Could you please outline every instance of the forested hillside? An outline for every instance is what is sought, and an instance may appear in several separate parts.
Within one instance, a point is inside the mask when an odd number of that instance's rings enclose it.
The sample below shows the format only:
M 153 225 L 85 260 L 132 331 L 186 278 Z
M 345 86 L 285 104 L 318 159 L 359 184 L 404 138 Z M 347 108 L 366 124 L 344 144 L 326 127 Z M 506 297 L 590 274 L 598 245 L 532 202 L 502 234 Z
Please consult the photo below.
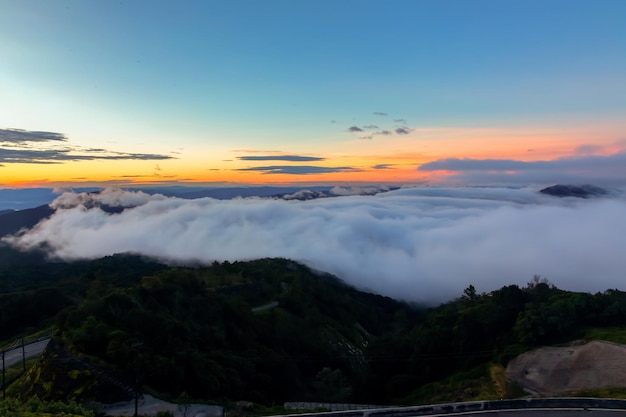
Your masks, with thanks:
M 90 262 L 50 263 L 37 254 L 21 254 L 2 247 L 0 327 L 6 340 L 47 327 L 55 330 L 60 346 L 66 346 L 86 369 L 97 369 L 130 386 L 175 399 L 183 393 L 195 399 L 224 403 L 243 399 L 264 404 L 304 401 L 410 404 L 431 401 L 435 398 L 472 399 L 488 396 L 502 396 L 502 392 L 468 389 L 449 397 L 441 396 L 449 378 L 474 378 L 488 384 L 496 383 L 487 370 L 534 346 L 586 337 L 592 329 L 626 326 L 626 293 L 614 289 L 595 294 L 564 292 L 537 276 L 525 287 L 507 286 L 487 294 L 478 294 L 471 285 L 455 300 L 429 310 L 355 290 L 336 278 L 285 259 L 265 259 L 247 262 L 217 263 L 207 267 L 171 267 L 132 255 L 118 255 Z M 34 395 L 47 400 L 98 400 L 97 390 L 75 389 L 70 393 L 54 387 L 51 375 L 72 370 L 40 367 L 36 379 L 14 383 L 14 395 L 26 397 Z

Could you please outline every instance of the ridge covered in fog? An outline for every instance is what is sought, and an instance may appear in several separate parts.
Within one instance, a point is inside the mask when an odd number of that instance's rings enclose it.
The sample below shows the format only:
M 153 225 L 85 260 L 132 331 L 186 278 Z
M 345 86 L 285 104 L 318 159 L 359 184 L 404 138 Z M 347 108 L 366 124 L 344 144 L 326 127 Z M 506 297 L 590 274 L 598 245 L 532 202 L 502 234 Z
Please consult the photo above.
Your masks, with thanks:
M 572 290 L 597 291 L 621 286 L 626 263 L 621 250 L 626 244 L 626 199 L 618 193 L 595 199 L 556 198 L 539 193 L 536 189 L 484 188 L 444 188 L 427 187 L 401 189 L 371 196 L 348 196 L 340 198 L 299 201 L 254 198 L 226 200 L 203 198 L 191 200 L 119 190 L 108 189 L 98 193 L 63 193 L 50 205 L 57 211 L 28 232 L 3 239 L 14 246 L 25 249 L 46 247 L 51 257 L 67 260 L 97 258 L 116 253 L 131 252 L 179 263 L 205 263 L 275 257 L 289 258 L 336 275 L 359 288 L 402 299 L 434 302 L 452 298 L 471 283 L 480 291 L 488 291 L 512 283 L 525 284 L 535 274 L 544 275 L 560 287 Z M 116 213 L 102 210 L 98 205 L 126 208 Z

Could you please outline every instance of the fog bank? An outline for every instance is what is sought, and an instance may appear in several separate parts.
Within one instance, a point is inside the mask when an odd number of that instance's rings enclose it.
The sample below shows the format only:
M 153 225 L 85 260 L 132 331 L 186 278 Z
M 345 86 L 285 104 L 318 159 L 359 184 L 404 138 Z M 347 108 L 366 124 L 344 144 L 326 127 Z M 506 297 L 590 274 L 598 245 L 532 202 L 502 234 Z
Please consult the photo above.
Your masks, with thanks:
M 536 273 L 544 276 L 560 288 L 579 291 L 602 291 L 609 288 L 625 289 L 626 259 L 626 201 L 621 195 L 587 200 L 546 196 L 533 189 L 482 188 L 427 188 L 402 189 L 372 196 L 349 196 L 308 201 L 289 201 L 254 198 L 227 200 L 203 199 L 189 200 L 117 190 L 106 190 L 99 194 L 64 193 L 51 204 L 58 212 L 25 234 L 4 239 L 13 245 L 24 249 L 47 245 L 51 256 L 65 260 L 97 258 L 121 252 L 133 252 L 171 261 L 188 262 L 236 261 L 268 257 L 286 257 L 334 274 L 358 288 L 405 300 L 434 303 L 457 297 L 472 283 L 480 292 L 493 290 L 509 284 L 525 285 Z M 127 207 L 122 213 L 110 214 L 100 209 L 100 205 Z

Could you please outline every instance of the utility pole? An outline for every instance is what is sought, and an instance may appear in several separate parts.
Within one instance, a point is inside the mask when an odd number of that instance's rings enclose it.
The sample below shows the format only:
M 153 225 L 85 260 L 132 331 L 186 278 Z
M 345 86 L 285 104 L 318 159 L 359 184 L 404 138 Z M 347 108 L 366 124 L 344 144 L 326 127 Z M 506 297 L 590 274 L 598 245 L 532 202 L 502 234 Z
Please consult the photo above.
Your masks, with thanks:
M 135 370 L 135 381 L 134 398 L 135 402 L 134 417 L 138 417 L 138 410 L 139 388 L 140 388 L 139 383 L 139 347 L 144 343 L 137 342 L 130 346 L 134 349 L 135 357 L 135 362 L 134 366 Z
M 24 374 L 26 372 L 25 357 L 25 351 L 24 338 L 22 334 L 21 341 L 22 352 L 23 362 L 23 370 Z
M 5 351 L 3 348 L 2 353 L 2 380 L 3 398 L 3 402 L 6 398 L 6 393 L 5 374 Z

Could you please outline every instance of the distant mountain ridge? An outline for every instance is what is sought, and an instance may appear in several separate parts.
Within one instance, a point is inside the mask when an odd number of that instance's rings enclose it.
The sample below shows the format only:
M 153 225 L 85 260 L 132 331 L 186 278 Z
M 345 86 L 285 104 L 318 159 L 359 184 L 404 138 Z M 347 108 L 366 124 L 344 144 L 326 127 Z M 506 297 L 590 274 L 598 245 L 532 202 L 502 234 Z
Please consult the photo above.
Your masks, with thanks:
M 254 197 L 304 201 L 320 198 L 326 198 L 350 195 L 372 195 L 397 189 L 400 187 L 344 187 L 316 186 L 307 188 L 297 187 L 241 187 L 206 189 L 183 192 L 178 187 L 174 189 L 128 189 L 132 191 L 141 191 L 151 194 L 161 194 L 171 197 L 186 199 L 213 198 L 223 200 Z M 0 211 L 0 237 L 14 234 L 23 229 L 30 229 L 40 221 L 52 215 L 56 211 L 45 204 L 33 208 L 18 210 L 7 209 Z M 100 205 L 101 209 L 109 213 L 120 213 L 124 208 Z M 90 192 L 100 192 L 91 190 Z
M 565 197 L 590 198 L 607 195 L 608 191 L 602 188 L 592 185 L 587 184 L 585 185 L 566 185 L 558 184 L 540 190 L 540 193 L 546 194 L 558 197 Z
M 52 215 L 56 211 L 47 205 L 44 205 L 34 208 L 16 211 L 10 210 L 3 212 L 0 216 L 0 237 L 14 234 L 23 229 L 29 229 L 35 226 L 39 221 Z
M 400 187 L 372 186 L 328 186 L 259 186 L 209 188 L 178 186 L 166 187 L 121 187 L 129 191 L 140 191 L 151 195 L 160 194 L 169 197 L 175 197 L 184 199 L 213 198 L 223 200 L 238 198 L 258 197 L 265 198 L 279 198 L 294 199 L 289 197 L 301 192 L 309 196 L 305 199 L 342 196 L 347 195 L 370 195 L 395 189 Z M 60 194 L 52 189 L 0 189 L 0 214 L 37 207 L 51 202 Z M 68 190 L 78 193 L 87 192 L 99 192 L 101 188 L 80 188 Z
M 252 197 L 270 197 L 280 195 L 292 194 L 304 190 L 310 190 L 318 192 L 331 190 L 332 186 L 318 186 L 316 187 L 245 187 L 222 188 L 216 188 L 185 192 L 163 193 L 162 194 L 169 196 L 187 199 L 195 199 L 208 197 L 223 200 L 231 199 L 239 197 L 243 198 Z M 142 191 L 152 193 L 152 190 L 142 190 Z

